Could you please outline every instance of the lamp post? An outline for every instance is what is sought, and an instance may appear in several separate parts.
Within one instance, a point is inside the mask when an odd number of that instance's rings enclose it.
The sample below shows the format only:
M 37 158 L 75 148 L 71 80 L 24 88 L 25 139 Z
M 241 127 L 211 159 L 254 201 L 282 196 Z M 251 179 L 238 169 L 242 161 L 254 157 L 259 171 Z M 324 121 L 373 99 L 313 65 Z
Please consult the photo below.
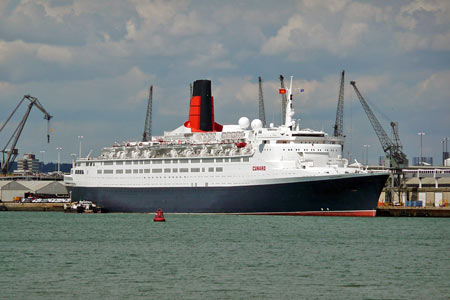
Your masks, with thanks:
M 446 137 L 443 142 L 445 142 L 445 157 L 443 153 L 443 166 L 445 166 L 445 160 L 448 159 L 448 142 L 450 138 Z
M 448 152 L 448 142 L 450 139 L 450 138 L 446 137 L 445 139 L 446 143 L 445 148 L 445 152 Z
M 82 142 L 83 136 L 78 136 L 79 142 L 79 158 L 81 158 L 82 150 L 81 152 L 82 147 L 81 149 L 82 145 Z
M 442 143 L 442 166 L 445 166 L 445 146 L 444 148 L 446 140 L 445 138 L 441 141 Z
M 44 158 L 45 150 L 41 150 L 40 153 L 41 153 L 42 161 L 42 170 L 41 170 L 43 173 L 45 163 L 44 162 Z
M 72 167 L 75 167 L 76 157 L 77 155 L 73 153 L 71 154 L 72 158 Z
M 419 132 L 418 134 L 420 137 L 420 156 L 419 165 L 423 165 L 423 150 L 422 146 L 423 146 L 422 142 L 423 136 L 426 134 L 423 132 Z
M 44 162 L 44 155 L 46 151 L 45 150 L 41 150 L 40 152 L 41 154 L 43 164 Z
M 57 171 L 59 175 L 60 172 L 60 152 L 62 149 L 61 147 L 57 147 L 56 149 L 58 152 L 58 160 Z
M 366 168 L 368 165 L 368 147 L 369 149 L 370 145 L 364 145 L 365 150 L 366 162 Z

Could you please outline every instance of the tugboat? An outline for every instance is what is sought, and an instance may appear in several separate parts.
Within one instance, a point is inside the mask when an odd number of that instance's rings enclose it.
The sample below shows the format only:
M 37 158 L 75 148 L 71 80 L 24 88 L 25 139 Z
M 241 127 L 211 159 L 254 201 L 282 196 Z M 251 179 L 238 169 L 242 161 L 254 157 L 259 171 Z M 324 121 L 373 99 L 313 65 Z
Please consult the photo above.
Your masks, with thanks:
M 155 216 L 153 220 L 155 222 L 165 222 L 165 218 L 163 212 L 161 208 L 159 208 L 156 212 Z
M 64 204 L 64 212 L 73 213 L 102 213 L 101 208 L 91 201 L 83 200 L 77 202 L 73 202 L 69 204 Z

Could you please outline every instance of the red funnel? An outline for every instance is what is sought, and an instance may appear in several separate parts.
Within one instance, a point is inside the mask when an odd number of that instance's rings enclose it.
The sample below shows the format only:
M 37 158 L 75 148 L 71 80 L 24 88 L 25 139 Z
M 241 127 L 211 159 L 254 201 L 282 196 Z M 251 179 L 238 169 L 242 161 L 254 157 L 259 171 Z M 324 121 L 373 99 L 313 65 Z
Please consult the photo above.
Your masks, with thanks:
M 219 124 L 214 122 L 214 99 L 211 95 L 211 80 L 198 80 L 194 82 L 193 89 L 193 93 L 192 97 L 190 101 L 189 120 L 185 122 L 184 126 L 190 128 L 192 132 L 201 132 L 222 131 L 223 126 Z

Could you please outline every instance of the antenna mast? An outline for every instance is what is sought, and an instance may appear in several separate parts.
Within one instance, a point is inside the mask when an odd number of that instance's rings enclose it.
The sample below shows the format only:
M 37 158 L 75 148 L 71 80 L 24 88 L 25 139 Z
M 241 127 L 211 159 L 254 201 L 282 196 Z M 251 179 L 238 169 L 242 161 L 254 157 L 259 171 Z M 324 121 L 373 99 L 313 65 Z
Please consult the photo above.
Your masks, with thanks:
M 152 135 L 151 130 L 151 126 L 152 106 L 152 95 L 153 87 L 151 84 L 149 91 L 149 96 L 147 110 L 145 124 L 143 136 L 142 142 L 143 141 L 145 142 L 151 140 Z
M 285 93 L 283 93 L 281 94 L 281 98 L 282 116 L 282 120 L 281 124 L 285 124 L 286 118 L 286 109 L 287 97 Z M 281 89 L 285 89 L 284 81 L 284 77 L 281 75 L 280 74 L 280 79 Z

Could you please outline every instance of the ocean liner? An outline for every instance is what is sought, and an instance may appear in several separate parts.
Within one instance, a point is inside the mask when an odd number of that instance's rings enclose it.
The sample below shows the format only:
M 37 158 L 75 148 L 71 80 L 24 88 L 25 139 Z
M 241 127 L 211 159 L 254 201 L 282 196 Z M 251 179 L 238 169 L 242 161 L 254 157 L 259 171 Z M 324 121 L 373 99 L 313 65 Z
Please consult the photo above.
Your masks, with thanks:
M 346 159 L 342 157 L 343 138 L 329 136 L 325 132 L 304 128 L 294 119 L 292 80 L 291 76 L 290 87 L 284 90 L 287 94 L 285 123 L 279 126 L 270 125 L 265 127 L 259 119 L 251 120 L 242 116 L 235 125 L 221 125 L 215 122 L 214 111 L 214 98 L 211 93 L 211 80 L 198 80 L 194 82 L 192 96 L 190 100 L 189 119 L 179 127 L 147 142 L 126 142 L 103 148 L 99 157 L 77 158 L 70 174 L 63 177 L 73 201 L 91 200 L 108 212 L 153 212 L 160 208 L 169 213 L 204 213 L 239 214 L 368 216 L 375 216 L 378 199 L 389 173 L 375 173 L 359 168 L 349 167 Z

